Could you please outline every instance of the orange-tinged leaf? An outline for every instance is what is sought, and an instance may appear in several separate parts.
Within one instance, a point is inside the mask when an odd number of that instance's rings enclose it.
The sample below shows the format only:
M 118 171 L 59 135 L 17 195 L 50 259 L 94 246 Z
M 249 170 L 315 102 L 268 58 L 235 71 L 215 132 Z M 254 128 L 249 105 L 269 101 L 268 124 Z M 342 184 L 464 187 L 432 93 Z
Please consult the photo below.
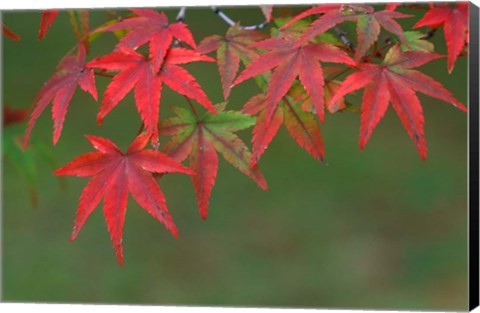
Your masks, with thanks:
M 300 147 L 304 149 L 316 159 L 323 162 L 325 154 L 324 145 L 319 126 L 313 113 L 302 111 L 300 103 L 295 100 L 296 87 L 292 87 L 287 94 L 282 99 L 279 106 L 277 106 L 273 116 L 269 124 L 266 123 L 265 118 L 268 104 L 266 96 L 262 94 L 252 97 L 245 105 L 242 111 L 252 115 L 258 114 L 255 127 L 254 126 L 252 141 L 253 145 L 252 150 L 252 155 L 250 161 L 251 166 L 255 166 L 259 161 L 262 156 L 277 133 L 282 123 L 285 125 L 289 134 L 297 143 Z
M 286 99 L 286 104 L 284 110 L 284 124 L 291 137 L 296 141 L 299 146 L 303 148 L 316 159 L 324 163 L 325 149 L 319 126 L 313 114 L 303 111 L 296 105 Z
M 224 99 L 227 100 L 230 94 L 233 82 L 239 69 L 241 58 L 250 61 L 258 56 L 258 52 L 257 49 L 248 48 L 248 46 L 262 39 L 266 39 L 266 35 L 258 31 L 241 29 L 240 24 L 236 24 L 229 28 L 225 36 L 225 37 L 214 35 L 207 37 L 201 41 L 196 50 L 201 53 L 209 53 L 216 50 L 218 71 L 220 75 Z
M 267 184 L 257 165 L 250 168 L 251 154 L 245 144 L 234 132 L 252 126 L 256 119 L 240 112 L 222 110 L 217 105 L 218 113 L 214 115 L 208 112 L 200 117 L 187 110 L 179 108 L 174 109 L 177 116 L 161 121 L 159 131 L 161 135 L 168 135 L 172 137 L 163 147 L 163 151 L 170 155 L 178 161 L 182 161 L 190 155 L 190 167 L 198 173 L 192 179 L 198 201 L 199 213 L 204 220 L 207 216 L 210 196 L 214 185 L 218 169 L 218 159 L 217 152 L 220 152 L 229 163 L 256 182 L 263 189 L 268 189 Z

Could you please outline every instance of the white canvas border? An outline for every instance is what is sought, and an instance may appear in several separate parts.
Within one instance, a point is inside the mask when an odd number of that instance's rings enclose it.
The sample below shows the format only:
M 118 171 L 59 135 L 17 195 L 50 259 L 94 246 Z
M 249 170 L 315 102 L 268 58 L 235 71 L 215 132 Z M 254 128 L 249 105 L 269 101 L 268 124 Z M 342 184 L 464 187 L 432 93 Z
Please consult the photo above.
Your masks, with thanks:
M 363 310 L 317 309 L 252 308 L 244 308 L 204 307 L 170 306 L 149 306 L 127 305 L 99 305 L 65 304 L 0 303 L 0 312 L 11 313 L 11 312 L 60 313 L 68 312 L 75 313 L 82 313 L 86 311 L 93 313 L 103 313 L 113 311 L 117 313 L 159 313 L 179 313 L 183 312 L 206 313 L 281 313 L 307 313 L 311 312 L 328 313 L 353 313 L 357 312 L 366 313 L 401 312 L 422 312 L 420 311 L 397 311 Z M 44 0 L 40 1 L 28 0 L 7 1 L 3 0 L 0 3 L 0 10 L 35 10 L 57 8 L 97 8 L 120 7 L 170 7 L 192 6 L 241 6 L 265 4 L 286 5 L 305 5 L 324 2 L 323 1 L 293 0 L 249 0 L 243 1 L 235 0 L 231 1 L 221 0 L 176 0 L 173 6 L 170 2 L 154 0 L 112 0 L 98 0 L 66 1 Z M 356 0 L 336 1 L 324 1 L 330 3 L 383 3 L 396 1 L 379 0 L 375 1 L 365 0 Z M 429 1 L 402 0 L 398 2 L 431 2 Z M 480 0 L 474 0 L 473 3 L 480 7 Z M 480 307 L 471 312 L 480 313 Z M 0 271 L 0 283 L 1 281 L 1 269 Z M 0 255 L 0 266 L 1 264 L 1 253 Z

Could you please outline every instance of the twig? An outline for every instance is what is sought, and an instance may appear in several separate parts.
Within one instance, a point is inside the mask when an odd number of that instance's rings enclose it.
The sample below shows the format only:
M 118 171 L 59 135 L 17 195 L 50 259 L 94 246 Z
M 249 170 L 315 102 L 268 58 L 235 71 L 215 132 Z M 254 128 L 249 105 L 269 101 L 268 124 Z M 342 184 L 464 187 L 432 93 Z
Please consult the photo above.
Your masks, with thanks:
M 211 7 L 212 11 L 216 14 L 226 23 L 230 26 L 233 26 L 237 23 L 217 7 Z M 256 25 L 242 26 L 241 27 L 242 29 L 247 30 L 255 30 L 264 28 L 269 22 L 270 21 L 265 20 L 265 21 L 261 23 Z
M 341 29 L 338 27 L 334 27 L 334 31 L 335 31 L 339 38 L 342 42 L 344 44 L 352 50 L 352 52 L 355 51 L 354 48 L 353 44 L 350 41 L 346 35 L 346 32 L 345 32 Z
M 184 7 L 181 7 L 178 14 L 177 13 L 176 20 L 177 22 L 181 22 L 185 21 L 185 17 L 186 9 L 188 8 Z
M 435 28 L 432 29 L 425 33 L 425 35 L 420 39 L 428 40 L 426 39 L 431 39 L 435 34 L 437 29 Z

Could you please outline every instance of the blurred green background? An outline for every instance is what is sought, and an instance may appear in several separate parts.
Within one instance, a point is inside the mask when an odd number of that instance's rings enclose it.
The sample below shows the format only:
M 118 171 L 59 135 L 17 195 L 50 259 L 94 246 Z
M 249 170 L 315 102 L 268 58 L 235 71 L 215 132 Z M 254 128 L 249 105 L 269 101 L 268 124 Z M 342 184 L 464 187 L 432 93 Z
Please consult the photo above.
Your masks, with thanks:
M 37 165 L 39 206 L 31 207 L 25 182 L 8 162 L 3 163 L 3 300 L 19 302 L 59 302 L 291 307 L 463 310 L 467 307 L 467 115 L 442 101 L 419 95 L 425 112 L 425 130 L 430 154 L 424 163 L 391 107 L 363 152 L 358 149 L 359 116 L 353 112 L 328 115 L 322 129 L 327 151 L 328 167 L 318 163 L 296 145 L 283 128 L 260 162 L 270 188 L 266 193 L 221 158 L 218 177 L 212 193 L 209 217 L 205 222 L 200 219 L 190 178 L 185 175 L 168 175 L 159 181 L 180 232 L 178 241 L 129 197 L 124 234 L 125 256 L 123 269 L 118 266 L 100 207 L 93 213 L 75 242 L 71 244 L 69 239 L 79 196 L 88 179 L 66 177 L 67 187 L 62 189 L 47 163 L 39 159 Z M 42 42 L 37 41 L 40 12 L 3 12 L 4 23 L 21 36 L 21 41 L 3 40 L 3 103 L 15 107 L 28 107 L 61 58 L 76 43 L 66 12 L 61 13 Z M 99 127 L 94 120 L 99 107 L 89 95 L 78 89 L 70 106 L 62 136 L 53 150 L 60 164 L 65 164 L 77 155 L 93 150 L 83 135 L 90 134 L 108 137 L 125 149 L 141 124 L 131 94 L 114 109 Z M 445 59 L 435 61 L 421 69 L 446 86 L 463 103 L 467 104 L 467 59 L 460 57 L 451 76 L 447 74 Z M 197 42 L 209 34 L 224 34 L 228 27 L 208 8 L 187 9 L 187 22 Z M 196 77 L 214 103 L 222 100 L 221 87 L 215 64 L 201 63 L 186 66 Z M 229 108 L 241 108 L 247 99 L 260 91 L 252 80 L 233 89 Z M 261 22 L 263 18 L 258 7 L 225 8 L 229 15 L 247 25 Z M 33 130 L 33 137 L 51 144 L 52 130 L 49 105 Z M 169 116 L 169 105 L 187 105 L 182 97 L 165 87 L 162 99 L 162 116 Z M 92 44 L 92 56 L 108 53 L 117 42 L 113 35 L 107 34 Z M 443 32 L 439 30 L 432 40 L 438 52 L 446 53 Z M 106 12 L 99 10 L 92 14 L 91 25 L 96 26 L 106 21 Z M 400 10 L 418 16 L 401 23 L 408 30 L 424 11 Z M 96 77 L 100 98 L 110 79 Z M 172 21 L 178 10 L 169 8 L 166 12 Z M 250 136 L 248 130 L 241 134 L 247 141 Z M 350 101 L 359 103 L 360 93 Z M 352 39 L 353 26 L 346 26 Z

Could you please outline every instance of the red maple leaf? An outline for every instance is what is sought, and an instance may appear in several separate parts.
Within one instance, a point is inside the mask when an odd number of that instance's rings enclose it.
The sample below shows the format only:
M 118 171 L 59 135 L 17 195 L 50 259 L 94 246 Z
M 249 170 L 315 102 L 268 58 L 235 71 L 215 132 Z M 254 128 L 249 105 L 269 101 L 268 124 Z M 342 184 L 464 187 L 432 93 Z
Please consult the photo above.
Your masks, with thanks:
M 318 115 L 319 119 L 323 122 L 324 118 L 324 99 L 323 95 L 324 83 L 323 71 L 319 61 L 342 63 L 352 66 L 356 63 L 344 52 L 336 46 L 324 43 L 308 44 L 297 46 L 295 40 L 272 38 L 251 45 L 251 46 L 269 50 L 271 51 L 261 55 L 250 63 L 238 77 L 234 83 L 236 85 L 250 78 L 275 68 L 270 79 L 267 90 L 267 102 L 265 114 L 266 125 L 268 125 L 272 118 L 279 102 L 291 87 L 297 76 L 309 95 Z
M 393 11 L 397 10 L 395 9 L 402 3 L 387 3 L 385 9 L 386 10 Z
M 346 15 L 342 10 L 343 5 L 339 4 L 321 4 L 317 6 L 309 9 L 295 16 L 281 27 L 279 28 L 284 29 L 289 27 L 296 22 L 308 16 L 317 15 L 330 14 L 329 18 L 324 19 L 326 23 L 325 27 L 328 27 L 324 30 L 321 30 L 321 32 L 325 31 L 339 23 L 343 22 Z M 311 24 L 312 27 L 316 25 Z M 335 23 L 332 26 L 331 23 Z M 321 23 L 315 22 L 317 24 Z M 312 39 L 315 35 L 311 37 Z
M 360 136 L 359 143 L 361 150 L 366 145 L 374 129 L 382 118 L 388 107 L 388 102 L 392 103 L 393 107 L 416 146 L 422 158 L 425 159 L 427 154 L 426 144 L 424 136 L 424 120 L 422 107 L 415 92 L 419 92 L 452 104 L 464 111 L 468 110 L 453 95 L 438 82 L 414 68 L 443 56 L 437 54 L 417 51 L 406 52 L 402 53 L 399 46 L 395 45 L 388 51 L 382 64 L 363 63 L 358 66 L 358 71 L 348 76 L 343 82 L 332 99 L 332 103 L 349 93 L 361 88 L 365 88 L 362 101 Z
M 218 160 L 217 151 L 221 153 L 227 161 L 243 173 L 251 178 L 264 190 L 268 188 L 265 180 L 258 166 L 249 167 L 250 152 L 242 140 L 234 134 L 234 131 L 242 130 L 251 126 L 255 123 L 255 118 L 239 112 L 229 111 L 223 111 L 222 106 L 217 106 L 218 113 L 214 115 L 207 113 L 201 117 L 185 109 L 174 107 L 173 109 L 177 116 L 163 120 L 160 124 L 160 135 L 173 136 L 162 150 L 178 161 L 182 161 L 190 155 L 190 166 L 197 174 L 192 179 L 198 201 L 199 213 L 204 220 L 207 216 L 209 200 L 213 185 L 214 185 L 218 167 Z
M 93 70 L 86 68 L 85 63 L 86 52 L 83 44 L 79 44 L 77 55 L 68 55 L 60 61 L 53 76 L 46 82 L 34 100 L 35 107 L 32 112 L 28 124 L 23 143 L 24 147 L 27 145 L 31 132 L 39 116 L 43 112 L 50 102 L 53 102 L 52 117 L 54 122 L 53 143 L 56 144 L 61 134 L 65 118 L 69 105 L 78 84 L 84 91 L 91 94 L 94 99 L 97 100 L 97 93 Z
M 422 19 L 417 22 L 412 28 L 417 28 L 427 26 L 434 28 L 443 26 L 445 39 L 447 45 L 448 55 L 448 71 L 452 73 L 456 60 L 462 51 L 468 38 L 468 2 L 460 2 L 453 6 L 446 4 L 440 4 L 426 12 Z
M 381 27 L 397 36 L 404 45 L 408 48 L 409 46 L 404 34 L 402 27 L 394 19 L 411 17 L 412 15 L 404 14 L 388 9 L 382 11 L 361 15 L 357 17 L 357 46 L 355 52 L 355 60 L 358 62 L 366 53 L 369 48 L 377 41 Z
M 28 113 L 26 109 L 21 109 L 12 108 L 8 105 L 4 105 L 3 108 L 3 126 L 5 127 L 11 124 L 14 124 L 24 122 L 24 121 L 28 115 Z
M 21 39 L 21 37 L 14 32 L 4 24 L 2 22 L 2 34 L 8 38 L 12 39 L 17 41 Z
M 59 12 L 59 10 L 46 10 L 42 12 L 42 13 L 39 31 L 38 38 L 38 40 L 42 40 L 45 36 L 47 34 L 48 30 L 54 21 Z
M 323 67 L 325 79 L 324 94 L 324 98 L 326 109 L 332 114 L 342 110 L 346 108 L 346 104 L 343 97 L 334 103 L 330 103 L 330 101 L 333 96 L 337 91 L 341 84 L 341 81 L 334 79 L 346 71 L 339 67 L 333 66 Z M 304 91 L 302 92 L 296 88 L 289 91 L 295 102 L 300 102 L 302 110 L 308 112 L 315 112 L 315 109 L 308 94 Z
M 355 52 L 355 61 L 359 61 L 360 59 L 379 37 L 381 27 L 394 34 L 408 47 L 408 45 L 402 27 L 394 19 L 411 17 L 411 15 L 404 14 L 394 11 L 395 6 L 387 6 L 386 10 L 375 12 L 372 6 L 364 5 L 355 5 L 320 5 L 304 12 L 297 16 L 280 28 L 283 29 L 288 27 L 298 20 L 314 14 L 322 14 L 319 18 L 315 20 L 299 39 L 296 46 L 298 46 L 308 41 L 314 37 L 343 22 L 348 21 L 357 21 L 357 46 Z
M 155 71 L 159 69 L 174 38 L 182 41 L 196 49 L 196 44 L 192 35 L 185 23 L 179 22 L 169 24 L 167 16 L 163 12 L 159 13 L 157 11 L 149 9 L 129 9 L 138 16 L 129 18 L 114 24 L 101 28 L 96 31 L 114 31 L 126 29 L 132 30 L 126 36 L 121 39 L 117 47 L 125 47 L 135 49 L 144 44 L 149 42 L 150 57 Z
M 325 151 L 324 145 L 319 126 L 313 114 L 302 110 L 300 104 L 295 101 L 296 95 L 298 88 L 292 87 L 288 94 L 284 96 L 275 110 L 272 120 L 268 125 L 265 119 L 265 115 L 267 104 L 267 99 L 264 94 L 260 94 L 253 97 L 247 102 L 242 110 L 245 114 L 254 115 L 258 114 L 253 132 L 252 143 L 252 155 L 250 159 L 250 166 L 255 166 L 277 133 L 281 125 L 284 124 L 289 134 L 297 143 L 301 147 L 318 160 L 324 161 Z
M 236 24 L 228 29 L 225 37 L 214 35 L 207 37 L 201 41 L 197 48 L 198 52 L 205 54 L 215 51 L 217 51 L 217 64 L 221 80 L 224 98 L 226 101 L 230 94 L 233 82 L 240 66 L 240 60 L 242 59 L 248 63 L 258 56 L 260 54 L 254 49 L 247 48 L 248 46 L 258 41 L 266 38 L 266 35 L 260 32 L 251 30 L 245 30 L 241 29 L 240 25 Z
M 64 175 L 85 177 L 93 176 L 81 194 L 73 231 L 70 238 L 73 242 L 89 216 L 98 205 L 102 198 L 104 199 L 103 209 L 111 239 L 121 266 L 123 262 L 123 250 L 122 241 L 124 220 L 129 192 L 139 205 L 158 220 L 177 238 L 178 231 L 168 211 L 165 198 L 155 179 L 151 173 L 165 173 L 178 172 L 188 174 L 194 174 L 194 172 L 161 152 L 150 150 L 144 150 L 149 140 L 149 135 L 141 134 L 132 142 L 126 153 L 121 152 L 117 146 L 107 139 L 93 136 L 86 137 L 97 151 L 84 154 L 76 158 L 70 163 L 54 172 L 55 175 Z
M 215 113 L 215 108 L 192 75 L 179 65 L 199 61 L 212 62 L 216 60 L 192 50 L 181 48 L 170 48 L 158 73 L 154 70 L 151 59 L 144 56 L 129 48 L 121 47 L 116 52 L 91 60 L 86 66 L 92 68 L 99 68 L 110 71 L 121 71 L 113 79 L 106 89 L 100 110 L 97 116 L 97 121 L 101 124 L 104 118 L 126 95 L 130 90 L 134 89 L 136 105 L 143 122 L 154 142 L 158 140 L 158 131 L 157 127 L 159 112 L 162 84 L 165 84 L 175 91 L 195 100 L 211 112 Z
M 336 4 L 322 4 L 305 11 L 294 17 L 280 28 L 281 30 L 291 26 L 291 25 L 299 20 L 312 15 L 321 15 L 315 21 L 311 23 L 309 27 L 299 39 L 296 44 L 297 47 L 307 42 L 316 36 L 332 28 L 341 23 L 348 21 L 356 21 L 358 17 L 368 14 L 374 13 L 373 7 L 367 5 L 353 4 L 344 5 Z

